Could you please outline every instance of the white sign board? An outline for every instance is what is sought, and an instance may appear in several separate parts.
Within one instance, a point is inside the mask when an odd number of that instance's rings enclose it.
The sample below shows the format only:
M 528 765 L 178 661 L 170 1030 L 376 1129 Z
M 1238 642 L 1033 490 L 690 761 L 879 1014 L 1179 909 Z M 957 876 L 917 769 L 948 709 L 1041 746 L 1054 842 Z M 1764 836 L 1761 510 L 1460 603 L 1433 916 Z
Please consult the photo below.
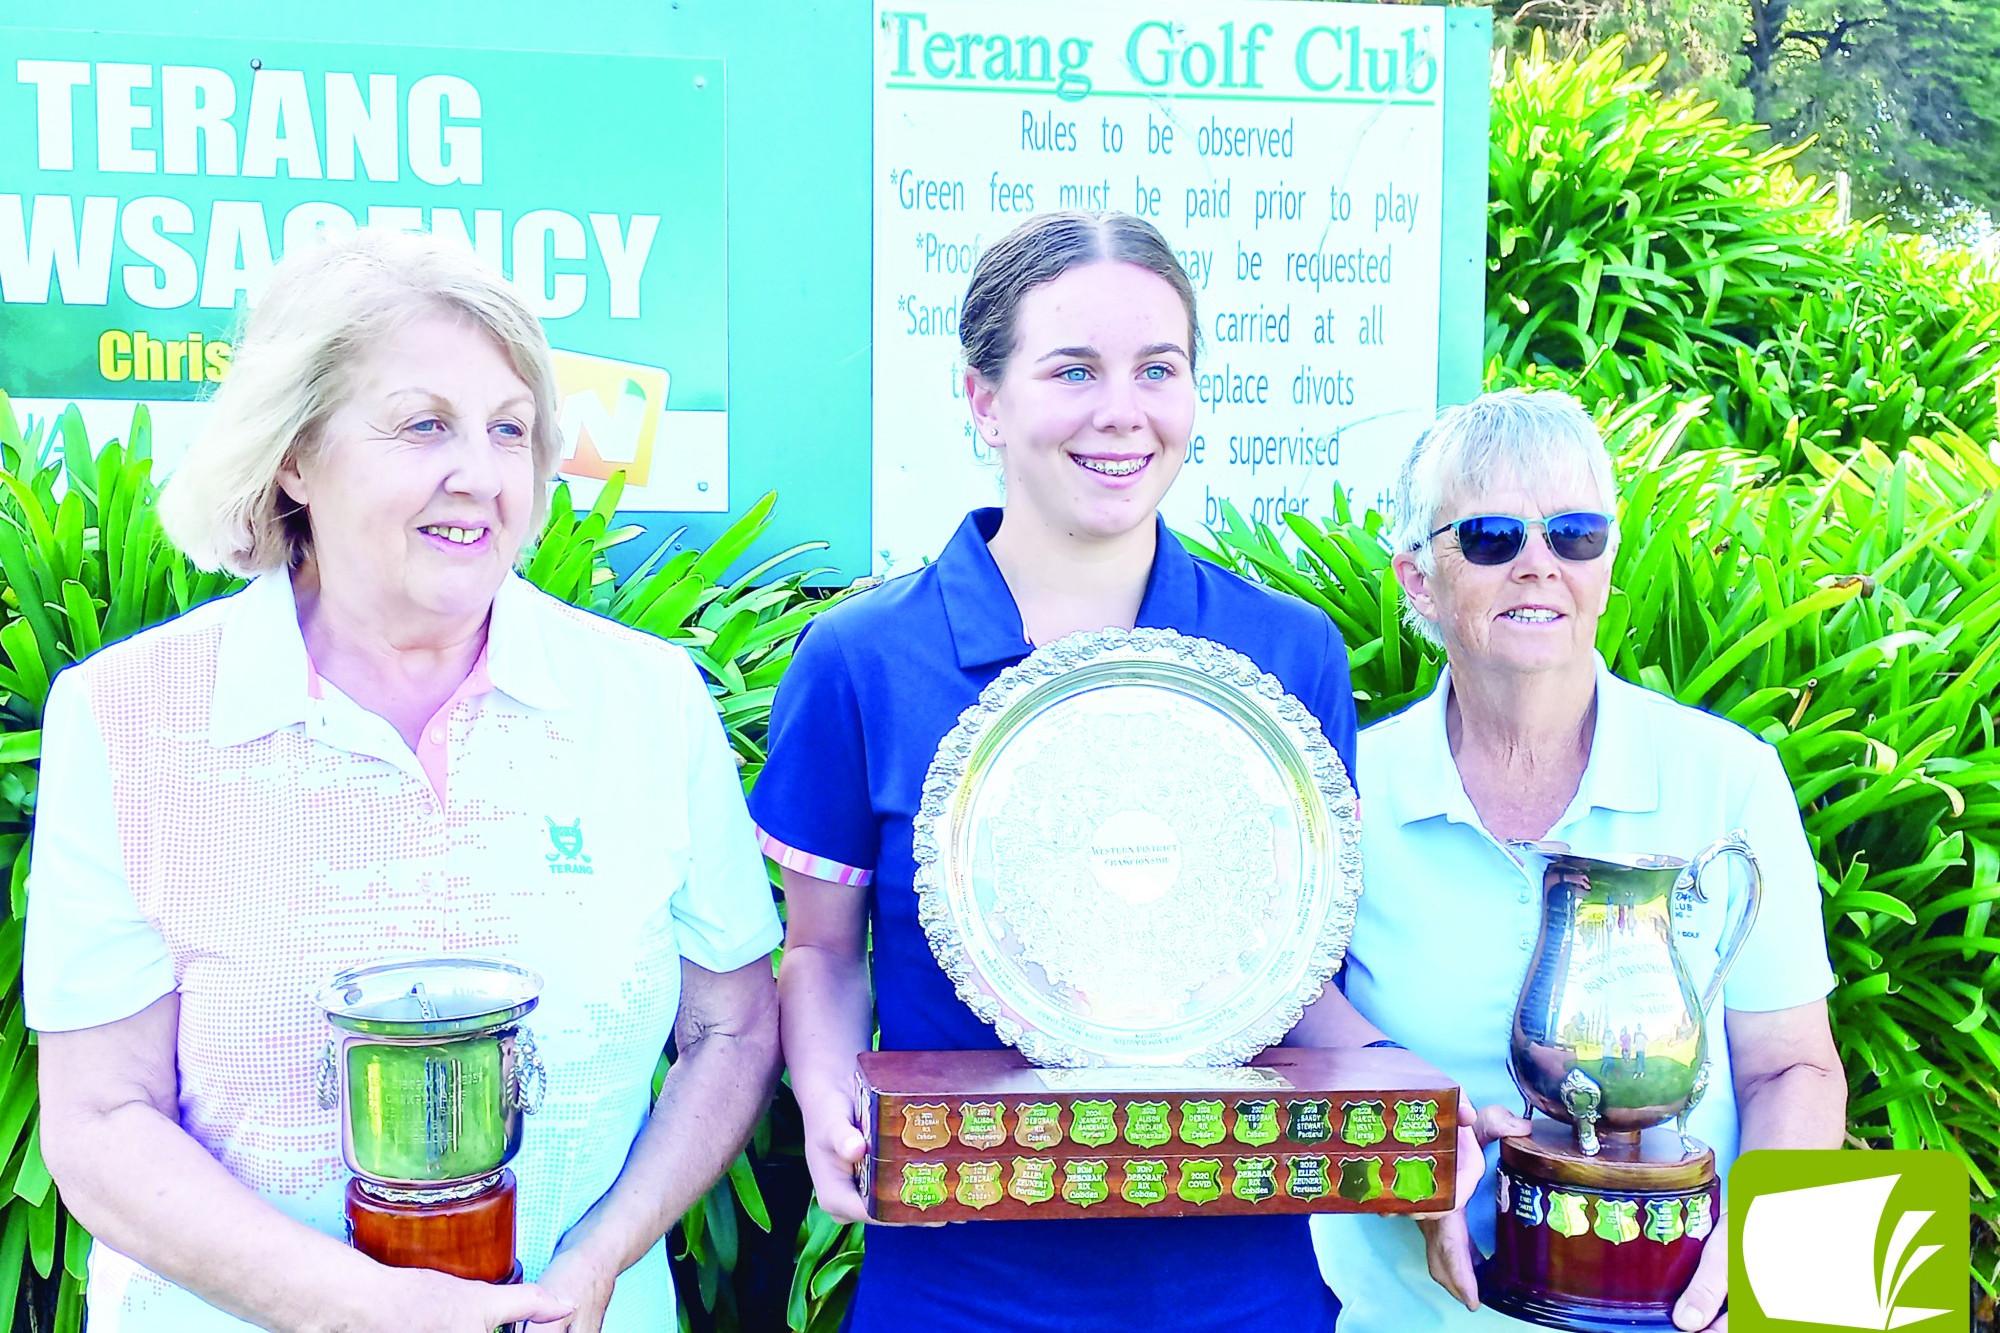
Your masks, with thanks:
M 971 270 L 986 246 L 1031 213 L 1056 209 L 1123 210 L 1152 220 L 1179 254 L 1198 296 L 1200 404 L 1187 465 L 1162 507 L 1170 524 L 1190 533 L 1220 520 L 1220 502 L 1272 523 L 1286 510 L 1316 518 L 1330 513 L 1336 487 L 1360 507 L 1379 506 L 1406 450 L 1437 409 L 1445 17 L 1441 8 L 1251 0 L 1035 0 L 1007 5 L 941 0 L 877 11 L 875 39 L 873 522 L 876 573 L 897 573 L 939 553 L 966 509 L 999 502 L 999 467 L 973 435 L 960 383 L 957 311 Z

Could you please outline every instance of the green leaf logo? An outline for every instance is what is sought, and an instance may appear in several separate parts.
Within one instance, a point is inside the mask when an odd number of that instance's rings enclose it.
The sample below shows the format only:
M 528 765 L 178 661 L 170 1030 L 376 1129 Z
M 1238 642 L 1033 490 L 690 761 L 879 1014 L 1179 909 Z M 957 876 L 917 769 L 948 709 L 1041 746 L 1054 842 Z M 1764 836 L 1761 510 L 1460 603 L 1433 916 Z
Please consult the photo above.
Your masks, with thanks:
M 1964 1165 L 1947 1152 L 1760 1150 L 1739 1157 L 1730 1174 L 1730 1312 L 1733 1331 L 1872 1328 L 1963 1329 L 1967 1320 L 1970 1188 Z

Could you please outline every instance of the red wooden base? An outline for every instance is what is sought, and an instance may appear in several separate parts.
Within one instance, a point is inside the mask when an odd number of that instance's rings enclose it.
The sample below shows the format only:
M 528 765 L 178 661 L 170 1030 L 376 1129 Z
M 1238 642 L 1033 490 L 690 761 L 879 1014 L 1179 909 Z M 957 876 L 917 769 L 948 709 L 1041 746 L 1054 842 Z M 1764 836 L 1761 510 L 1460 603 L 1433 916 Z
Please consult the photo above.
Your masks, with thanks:
M 412 1201 L 413 1192 L 400 1192 L 396 1201 L 385 1201 L 367 1192 L 358 1180 L 350 1179 L 345 1195 L 350 1244 L 370 1257 L 388 1266 L 428 1268 L 471 1280 L 502 1282 L 519 1279 L 515 1261 L 517 1185 L 511 1169 L 502 1169 L 496 1182 L 480 1193 L 464 1199 Z
M 1503 1141 L 1494 1254 L 1479 1272 L 1480 1300 L 1501 1312 L 1542 1326 L 1586 1333 L 1671 1329 L 1671 1312 L 1697 1267 L 1704 1243 L 1720 1215 L 1720 1191 L 1709 1150 L 1684 1151 L 1677 1135 L 1660 1128 L 1626 1143 L 1607 1142 L 1599 1157 L 1585 1157 L 1566 1140 L 1568 1128 L 1537 1120 L 1535 1136 Z

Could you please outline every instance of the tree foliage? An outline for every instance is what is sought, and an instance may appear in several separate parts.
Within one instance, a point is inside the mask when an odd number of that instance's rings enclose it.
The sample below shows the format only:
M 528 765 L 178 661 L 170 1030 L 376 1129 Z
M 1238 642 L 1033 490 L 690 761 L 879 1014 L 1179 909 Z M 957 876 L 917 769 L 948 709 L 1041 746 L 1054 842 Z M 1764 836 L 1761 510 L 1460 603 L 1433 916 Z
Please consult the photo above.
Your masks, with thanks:
M 1693 87 L 1728 117 L 1765 124 L 1778 142 L 1810 141 L 1797 166 L 1826 180 L 1845 171 L 1855 216 L 1883 216 L 1906 228 L 1955 230 L 1986 225 L 2000 212 L 2000 0 L 1502 0 L 1496 9 L 1501 40 L 1520 50 L 1533 30 L 1545 32 L 1567 54 L 1622 34 L 1637 58 L 1664 57 L 1662 78 L 1667 88 Z

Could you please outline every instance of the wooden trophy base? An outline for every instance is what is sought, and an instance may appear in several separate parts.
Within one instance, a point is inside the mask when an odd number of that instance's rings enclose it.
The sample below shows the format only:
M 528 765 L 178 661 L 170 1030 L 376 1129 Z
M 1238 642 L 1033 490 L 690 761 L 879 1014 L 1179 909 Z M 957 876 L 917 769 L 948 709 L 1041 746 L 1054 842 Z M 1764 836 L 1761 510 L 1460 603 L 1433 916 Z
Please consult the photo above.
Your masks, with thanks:
M 350 1178 L 345 1195 L 350 1244 L 364 1254 L 387 1266 L 428 1268 L 466 1279 L 499 1283 L 519 1280 L 519 1268 L 515 1261 L 517 1185 L 513 1171 L 504 1168 L 477 1192 L 400 1190 L 386 1191 Z
M 860 1187 L 873 1218 L 888 1222 L 1334 1212 L 1406 1213 L 1450 1209 L 1456 1170 L 1457 1088 L 1445 1075 L 1407 1051 L 1273 1048 L 1236 1068 L 1036 1068 L 1014 1050 L 862 1053 L 859 1059 L 860 1118 L 869 1146 Z
M 1703 1244 L 1721 1214 L 1713 1151 L 1697 1143 L 1688 1151 L 1674 1130 L 1660 1125 L 1620 1139 L 1599 1131 L 1603 1149 L 1594 1157 L 1581 1153 L 1570 1126 L 1536 1116 L 1531 1134 L 1501 1141 L 1495 1252 L 1479 1271 L 1480 1301 L 1506 1314 L 1541 1326 L 1587 1333 L 1672 1329 L 1671 1311 L 1696 1269 Z

